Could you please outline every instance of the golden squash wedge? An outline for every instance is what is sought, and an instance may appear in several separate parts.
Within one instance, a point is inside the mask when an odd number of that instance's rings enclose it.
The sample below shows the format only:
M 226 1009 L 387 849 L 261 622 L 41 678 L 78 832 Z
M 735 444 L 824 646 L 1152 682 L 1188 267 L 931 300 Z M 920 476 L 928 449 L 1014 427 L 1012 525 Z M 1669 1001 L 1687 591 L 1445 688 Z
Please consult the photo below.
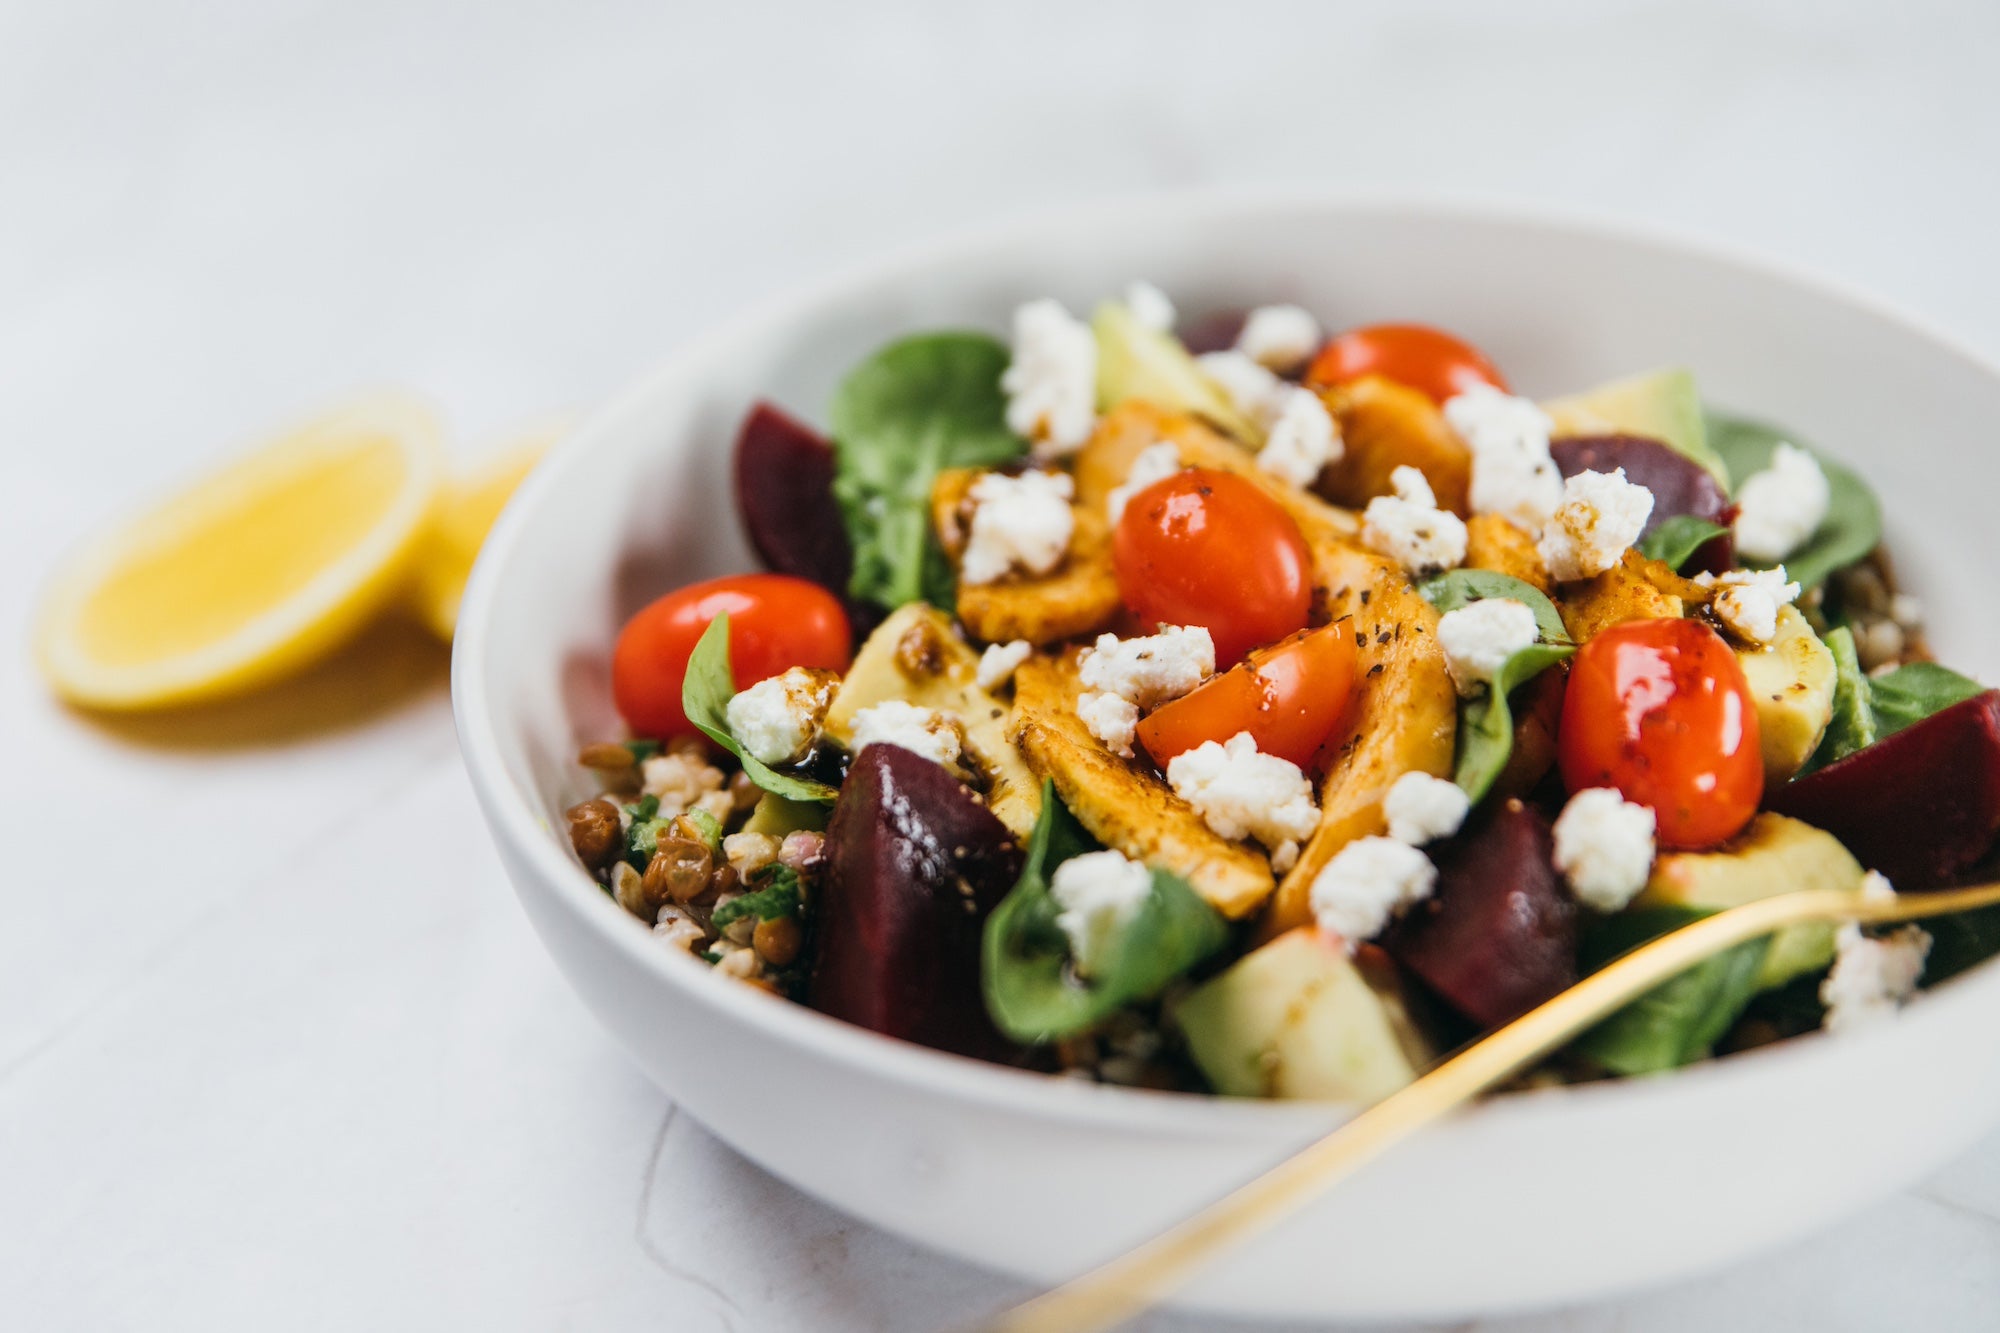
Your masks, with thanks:
M 1062 563 L 1046 575 L 1013 577 L 993 584 L 958 586 L 957 614 L 970 633 L 983 641 L 1004 643 L 1021 638 L 1039 647 L 1109 627 L 1121 605 L 1110 553 L 1110 529 L 1101 500 L 1095 505 L 1080 503 L 1073 506 L 1075 526 L 1069 550 Z M 956 567 L 966 542 L 966 493 L 982 473 L 976 469 L 951 469 L 940 474 L 932 493 L 932 521 L 949 561 Z
M 1447 423 L 1437 405 L 1423 392 L 1380 377 L 1369 376 L 1323 392 L 1324 400 L 1340 425 L 1344 448 L 1342 456 L 1322 473 L 1317 489 L 1339 505 L 1360 509 L 1373 497 L 1394 494 L 1390 478 L 1396 466 L 1414 466 L 1426 475 L 1440 507 L 1462 515 L 1467 513 L 1472 463 L 1470 450 Z

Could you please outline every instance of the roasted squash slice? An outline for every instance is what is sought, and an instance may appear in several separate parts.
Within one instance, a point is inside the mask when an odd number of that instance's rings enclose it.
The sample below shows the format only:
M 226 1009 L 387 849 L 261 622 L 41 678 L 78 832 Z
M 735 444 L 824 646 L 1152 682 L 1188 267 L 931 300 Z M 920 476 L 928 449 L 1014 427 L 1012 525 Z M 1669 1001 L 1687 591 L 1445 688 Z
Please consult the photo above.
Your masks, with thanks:
M 1471 452 L 1447 423 L 1437 405 L 1423 392 L 1380 377 L 1368 376 L 1323 392 L 1323 397 L 1340 426 L 1344 447 L 1343 455 L 1321 474 L 1318 491 L 1339 505 L 1361 509 L 1374 497 L 1394 494 L 1390 479 L 1396 466 L 1414 466 L 1425 474 L 1441 507 L 1462 515 L 1467 513 L 1472 464 Z
M 1573 639 L 1580 645 L 1614 625 L 1634 620 L 1681 617 L 1689 604 L 1706 602 L 1710 593 L 1700 585 L 1681 578 L 1663 563 L 1646 557 L 1633 550 L 1626 550 L 1619 564 L 1592 578 L 1565 585 L 1556 593 L 1556 605 Z
M 972 635 L 989 643 L 1024 639 L 1039 647 L 1108 627 L 1121 607 L 1110 555 L 1110 530 L 1101 499 L 1094 505 L 1079 503 L 1073 506 L 1075 525 L 1070 548 L 1062 563 L 1047 575 L 1016 577 L 987 585 L 958 585 L 957 614 Z M 950 469 L 939 475 L 932 496 L 933 523 L 948 558 L 956 568 L 966 542 L 967 492 L 982 473 L 976 469 Z

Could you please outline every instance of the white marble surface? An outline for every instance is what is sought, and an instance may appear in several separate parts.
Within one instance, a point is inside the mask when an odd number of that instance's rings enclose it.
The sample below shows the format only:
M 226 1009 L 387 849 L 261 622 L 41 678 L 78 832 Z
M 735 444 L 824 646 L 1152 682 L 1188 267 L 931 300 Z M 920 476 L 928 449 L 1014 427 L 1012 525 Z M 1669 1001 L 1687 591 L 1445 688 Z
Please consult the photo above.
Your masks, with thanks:
M 0 627 L 0 1181 L 0 1323 L 19 1328 L 930 1328 L 1021 1294 L 1011 1283 L 875 1235 L 760 1174 L 678 1115 L 601 1036 L 544 961 L 498 874 L 455 759 L 441 652 L 393 630 L 280 696 L 193 717 L 109 726 L 51 705 L 22 650 L 35 590 L 59 550 L 167 481 L 351 387 L 399 382 L 434 396 L 474 449 L 534 415 L 586 408 L 683 338 L 765 293 L 944 228 L 1088 194 L 1203 181 L 1294 180 L 1494 193 L 1661 221 L 1783 253 L 1885 295 L 2000 356 L 2000 88 L 1989 70 L 2000 22 L 1992 5 L 1715 4 L 1073 5 L 826 7 L 277 3 L 167 7 L 116 0 L 19 0 L 0 8 Z M 1926 1184 L 1791 1250 L 1667 1292 L 1481 1327 L 1543 1330 L 1988 1329 L 2000 1321 L 2000 1136 Z

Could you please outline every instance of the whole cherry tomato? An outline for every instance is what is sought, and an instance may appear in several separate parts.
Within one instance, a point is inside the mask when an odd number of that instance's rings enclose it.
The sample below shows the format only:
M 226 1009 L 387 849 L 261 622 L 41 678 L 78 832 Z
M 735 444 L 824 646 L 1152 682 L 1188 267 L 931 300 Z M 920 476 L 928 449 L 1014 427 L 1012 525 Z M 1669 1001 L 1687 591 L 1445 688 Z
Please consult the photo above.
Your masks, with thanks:
M 1138 735 L 1152 759 L 1162 768 L 1175 756 L 1210 740 L 1223 742 L 1240 732 L 1249 731 L 1261 752 L 1277 755 L 1305 767 L 1343 719 L 1353 692 L 1357 657 L 1351 621 L 1340 621 L 1250 653 L 1243 662 L 1182 697 L 1161 706 L 1138 724 Z
M 1654 809 L 1661 846 L 1688 850 L 1716 845 L 1737 833 L 1755 815 L 1764 788 L 1758 717 L 1745 677 L 1733 652 L 1714 630 L 1693 619 L 1657 619 L 1627 622 L 1607 629 L 1586 643 L 1573 659 L 1558 735 L 1561 772 L 1570 792 L 1592 787 L 1615 787 L 1626 799 Z
M 1295 521 L 1255 484 L 1233 474 L 1207 469 L 1187 469 L 1142 490 L 1130 498 L 1113 536 L 1114 566 L 1121 597 L 1149 634 L 1159 624 L 1204 626 L 1212 633 L 1219 669 L 1231 667 L 1250 650 L 1305 628 L 1311 600 L 1310 556 Z
M 1314 360 L 1305 378 L 1310 385 L 1336 385 L 1369 376 L 1379 376 L 1421 391 L 1440 404 L 1473 386 L 1489 385 L 1506 391 L 1507 385 L 1497 368 L 1473 346 L 1441 330 L 1414 324 L 1380 324 L 1353 329 L 1331 338 Z
M 844 609 L 833 593 L 805 580 L 772 573 L 727 576 L 688 586 L 661 597 L 633 616 L 619 633 L 612 657 L 612 687 L 616 706 L 636 735 L 666 739 L 696 731 L 683 711 L 682 694 L 688 660 L 699 638 L 718 615 L 730 616 L 730 660 L 734 684 L 740 690 L 794 666 L 844 670 L 851 659 L 851 632 Z

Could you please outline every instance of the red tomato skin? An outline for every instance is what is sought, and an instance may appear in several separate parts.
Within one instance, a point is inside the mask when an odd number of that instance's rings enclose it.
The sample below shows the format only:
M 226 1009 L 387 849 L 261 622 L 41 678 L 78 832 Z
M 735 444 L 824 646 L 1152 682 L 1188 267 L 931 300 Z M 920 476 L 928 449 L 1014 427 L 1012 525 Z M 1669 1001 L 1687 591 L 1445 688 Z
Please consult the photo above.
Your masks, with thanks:
M 1488 385 L 1506 391 L 1508 386 L 1497 367 L 1477 348 L 1442 330 L 1416 324 L 1379 324 L 1352 329 L 1330 339 L 1313 361 L 1306 378 L 1311 385 L 1336 385 L 1375 374 L 1419 390 L 1440 404 L 1473 386 Z
M 1146 634 L 1162 625 L 1199 625 L 1211 631 L 1218 670 L 1227 670 L 1252 649 L 1290 635 L 1307 626 L 1312 594 L 1310 555 L 1294 520 L 1254 483 L 1232 474 L 1208 469 L 1187 469 L 1133 495 L 1113 535 L 1113 562 L 1121 597 Z
M 1559 737 L 1559 765 L 1570 793 L 1591 787 L 1615 787 L 1626 799 L 1655 810 L 1661 847 L 1685 850 L 1713 847 L 1735 835 L 1754 817 L 1762 797 L 1763 778 L 1758 717 L 1746 680 L 1733 652 L 1714 630 L 1696 620 L 1663 619 L 1627 622 L 1604 631 L 1584 645 L 1574 659 L 1564 700 Z
M 1210 740 L 1224 742 L 1242 730 L 1251 733 L 1261 752 L 1277 755 L 1309 770 L 1317 753 L 1347 715 L 1357 671 L 1352 621 L 1343 620 L 1250 654 L 1245 660 L 1187 695 L 1161 706 L 1138 724 L 1138 737 L 1155 764 L 1163 768 L 1177 755 Z
M 682 694 L 687 662 L 699 638 L 715 618 L 726 613 L 730 618 L 730 664 L 735 685 L 740 690 L 794 666 L 845 670 L 851 658 L 851 631 L 844 608 L 833 594 L 815 584 L 785 575 L 763 573 L 726 576 L 691 585 L 661 596 L 632 617 L 618 634 L 611 661 L 614 703 L 636 736 L 664 739 L 697 733 L 683 711 Z

